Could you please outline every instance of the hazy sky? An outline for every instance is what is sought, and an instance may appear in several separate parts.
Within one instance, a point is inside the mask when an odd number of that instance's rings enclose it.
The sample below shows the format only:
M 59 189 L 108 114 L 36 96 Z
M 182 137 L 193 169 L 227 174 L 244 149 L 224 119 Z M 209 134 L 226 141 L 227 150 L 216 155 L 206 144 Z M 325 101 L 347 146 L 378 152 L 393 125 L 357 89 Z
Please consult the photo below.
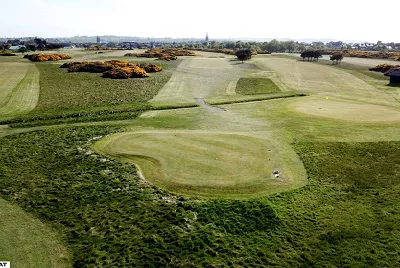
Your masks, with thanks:
M 120 35 L 121 36 L 203 38 L 208 31 L 210 38 L 283 38 L 302 39 L 306 38 L 368 41 L 373 42 L 380 40 L 384 42 L 400 42 L 400 35 L 396 27 L 398 22 L 400 6 L 400 0 L 373 1 L 369 0 L 360 1 L 346 0 L 325 1 L 309 0 L 289 0 L 261 1 L 251 0 L 231 1 L 203 0 L 199 1 L 167 0 L 138 1 L 132 0 L 12 0 L 2 4 L 2 13 L 0 17 L 0 37 L 19 37 L 23 36 L 58 37 L 84 35 Z

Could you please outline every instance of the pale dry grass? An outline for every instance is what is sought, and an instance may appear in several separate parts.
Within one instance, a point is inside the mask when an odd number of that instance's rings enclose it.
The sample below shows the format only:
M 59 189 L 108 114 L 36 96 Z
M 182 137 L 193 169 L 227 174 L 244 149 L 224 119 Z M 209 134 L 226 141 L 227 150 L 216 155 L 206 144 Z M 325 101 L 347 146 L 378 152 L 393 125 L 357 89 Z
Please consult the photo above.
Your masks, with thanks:
M 256 58 L 255 61 L 259 67 L 269 69 L 276 73 L 277 77 L 276 82 L 284 87 L 310 94 L 317 94 L 323 96 L 334 96 L 350 100 L 367 102 L 386 105 L 398 106 L 398 101 L 390 94 L 378 89 L 357 77 L 343 70 L 327 65 L 317 64 L 313 62 L 301 61 L 292 59 L 268 57 Z
M 177 68 L 173 75 L 157 96 L 150 101 L 155 104 L 160 103 L 176 104 L 177 103 L 194 103 L 196 98 L 211 98 L 215 96 L 227 96 L 233 93 L 227 91 L 231 86 L 232 81 L 237 81 L 242 75 L 243 69 L 224 58 L 205 58 L 198 57 L 194 58 L 185 58 Z

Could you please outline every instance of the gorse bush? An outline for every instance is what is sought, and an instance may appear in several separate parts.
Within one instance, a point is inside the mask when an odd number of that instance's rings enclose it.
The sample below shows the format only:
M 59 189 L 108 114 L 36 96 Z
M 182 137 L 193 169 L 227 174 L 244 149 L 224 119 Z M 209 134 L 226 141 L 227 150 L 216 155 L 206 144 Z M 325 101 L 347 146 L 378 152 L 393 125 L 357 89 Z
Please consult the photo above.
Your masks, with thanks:
M 162 67 L 157 65 L 151 64 L 143 64 L 139 65 L 131 63 L 125 61 L 115 60 L 103 62 L 74 62 L 66 63 L 60 66 L 60 68 L 68 68 L 68 72 L 79 72 L 102 73 L 102 77 L 107 78 L 117 79 L 140 78 L 148 77 L 149 73 L 162 71 Z
M 24 58 L 28 58 L 31 61 L 37 62 L 48 61 L 55 61 L 69 59 L 73 58 L 69 55 L 65 54 L 33 54 L 31 55 L 25 55 Z
M 237 49 L 219 48 L 191 48 L 190 50 L 202 51 L 209 52 L 217 53 L 221 53 L 229 55 L 236 55 Z M 251 51 L 252 55 L 263 54 L 270 54 L 272 53 L 268 51 L 251 49 Z
M 336 62 L 336 64 L 339 64 L 343 59 L 344 58 L 343 53 L 338 52 L 333 54 L 332 55 L 330 58 L 330 59 L 333 63 Z
M 172 60 L 176 60 L 178 56 L 195 56 L 195 53 L 192 51 L 180 49 L 166 49 L 156 48 L 147 51 L 143 53 L 128 53 L 123 56 L 132 57 L 141 57 L 152 58 L 156 58 L 160 60 L 164 60 L 168 61 Z
M 0 56 L 16 56 L 16 54 L 11 52 L 1 52 L 0 50 Z
M 144 69 L 138 66 L 130 66 L 128 67 L 121 67 L 110 70 L 103 73 L 102 77 L 107 78 L 120 79 L 135 78 L 139 78 L 148 77 L 149 75 Z
M 141 64 L 143 63 L 137 65 L 145 70 L 145 71 L 150 73 L 162 71 L 163 69 L 162 67 L 154 64 L 145 63 Z
M 374 52 L 355 50 L 327 50 L 322 53 L 326 55 L 331 55 L 337 53 L 343 53 L 344 58 L 345 57 L 355 57 L 362 58 L 381 59 L 385 59 L 396 60 L 400 61 L 400 52 Z
M 381 64 L 378 65 L 374 67 L 368 69 L 371 71 L 380 72 L 385 73 L 390 70 L 396 68 L 400 68 L 400 65 Z

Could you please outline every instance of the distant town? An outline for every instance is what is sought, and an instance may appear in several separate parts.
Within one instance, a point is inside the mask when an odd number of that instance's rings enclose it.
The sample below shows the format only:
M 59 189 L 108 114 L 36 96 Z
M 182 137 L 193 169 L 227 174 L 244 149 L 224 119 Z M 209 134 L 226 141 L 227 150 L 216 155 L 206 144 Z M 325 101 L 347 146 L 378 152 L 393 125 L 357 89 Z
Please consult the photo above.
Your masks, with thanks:
M 375 43 L 363 42 L 353 42 L 331 41 L 327 42 L 319 41 L 304 41 L 282 40 L 273 39 L 269 41 L 240 40 L 220 39 L 212 39 L 206 34 L 204 39 L 184 38 L 177 39 L 167 38 L 152 38 L 130 37 L 108 36 L 83 36 L 63 38 L 47 38 L 33 37 L 11 38 L 0 38 L 0 49 L 4 49 L 19 52 L 39 50 L 44 50 L 82 48 L 123 49 L 148 48 L 166 47 L 195 49 L 200 48 L 227 49 L 238 49 L 247 48 L 259 51 L 280 52 L 299 52 L 308 49 L 358 50 L 371 51 L 400 51 L 400 43 L 391 42 L 385 43 L 379 41 Z

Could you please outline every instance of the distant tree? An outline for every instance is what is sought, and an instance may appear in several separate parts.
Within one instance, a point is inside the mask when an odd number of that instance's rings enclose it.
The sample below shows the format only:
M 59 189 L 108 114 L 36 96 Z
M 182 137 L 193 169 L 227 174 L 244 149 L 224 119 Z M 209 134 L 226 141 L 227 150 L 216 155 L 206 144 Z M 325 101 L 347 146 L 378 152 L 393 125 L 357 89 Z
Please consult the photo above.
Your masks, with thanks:
M 305 45 L 303 43 L 299 43 L 301 44 L 298 44 L 297 50 L 300 51 L 305 51 L 307 49 Z
M 317 41 L 319 42 L 312 42 L 312 46 L 316 49 L 323 49 L 325 47 L 323 42 Z
M 62 44 L 54 43 L 47 43 L 45 48 L 47 49 L 45 50 L 54 50 L 62 48 L 63 46 Z
M 19 48 L 18 52 L 22 53 L 23 54 L 28 51 L 27 47 L 23 46 Z
M 266 43 L 265 50 L 266 50 L 270 52 L 278 52 L 282 51 L 282 47 L 280 42 L 276 39 L 271 40 L 267 45 Z
M 27 50 L 31 51 L 35 51 L 36 50 L 36 46 L 33 44 L 30 44 L 26 45 Z
M 327 43 L 326 47 L 330 49 L 342 49 L 344 45 L 345 44 L 341 41 L 335 41 L 337 42 L 332 41 L 328 43 Z
M 107 46 L 110 48 L 115 48 L 116 47 L 116 43 L 114 42 L 108 42 Z
M 231 49 L 235 47 L 235 43 L 233 42 L 228 42 L 224 45 L 224 49 L 225 48 Z
M 43 39 L 43 40 L 39 38 L 35 38 L 34 40 L 36 47 L 36 48 L 40 50 L 45 48 L 47 44 L 46 40 Z
M 234 48 L 238 49 L 242 49 L 243 47 L 243 45 L 241 41 L 237 41 L 234 47 Z
M 317 61 L 318 61 L 319 58 L 322 57 L 322 51 L 318 50 L 314 51 L 313 55 L 313 59 Z
M 340 63 L 343 59 L 344 58 L 342 53 L 337 53 L 333 54 L 330 58 L 330 59 L 334 65 L 335 63 L 336 61 L 336 64 L 340 64 Z
M 11 44 L 9 43 L 7 43 L 3 45 L 2 49 L 5 50 L 9 49 L 11 46 Z
M 322 57 L 322 52 L 319 50 L 306 50 L 302 52 L 300 56 L 304 61 L 306 57 L 308 61 L 313 60 L 317 60 L 317 62 L 319 58 Z
M 288 41 L 284 43 L 285 47 L 285 51 L 286 50 L 291 53 L 295 51 L 297 48 L 297 44 L 293 41 Z
M 236 53 L 236 57 L 244 63 L 244 61 L 251 59 L 252 53 L 253 52 L 249 49 L 240 49 L 242 50 L 237 50 Z

